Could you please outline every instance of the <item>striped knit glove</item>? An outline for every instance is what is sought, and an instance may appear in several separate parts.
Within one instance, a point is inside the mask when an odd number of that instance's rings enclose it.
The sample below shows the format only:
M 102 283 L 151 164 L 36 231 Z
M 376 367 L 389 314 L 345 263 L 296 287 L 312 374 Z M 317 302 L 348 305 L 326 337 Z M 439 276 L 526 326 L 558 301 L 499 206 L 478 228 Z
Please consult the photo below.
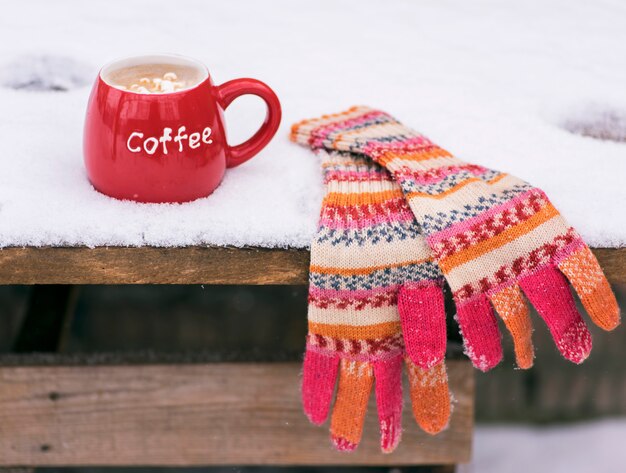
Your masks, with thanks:
M 441 273 L 428 257 L 429 253 L 400 188 L 385 170 L 369 160 L 344 153 L 321 153 L 327 192 L 323 202 L 318 231 L 311 248 L 307 349 L 304 360 L 302 393 L 304 410 L 311 422 L 321 425 L 328 416 L 337 379 L 338 387 L 330 427 L 332 441 L 338 450 L 353 451 L 360 441 L 369 396 L 374 383 L 381 435 L 381 447 L 384 452 L 393 452 L 401 437 L 402 385 L 402 363 L 404 358 L 407 367 L 414 417 L 427 433 L 436 434 L 447 426 L 450 413 L 450 399 L 444 359 L 446 345 L 445 316 Z
M 346 112 L 301 122 L 292 128 L 292 138 L 311 147 L 348 151 L 368 156 L 389 170 L 400 185 L 433 254 L 453 292 L 466 352 L 476 367 L 485 371 L 497 365 L 502 357 L 500 335 L 493 309 L 501 316 L 513 338 L 518 366 L 525 368 L 532 366 L 534 354 L 531 338 L 532 327 L 522 291 L 546 323 L 559 350 L 564 357 L 576 363 L 584 361 L 591 349 L 591 335 L 576 308 L 568 283 L 568 279 L 594 323 L 606 330 L 613 330 L 621 322 L 617 302 L 595 257 L 573 228 L 568 225 L 542 191 L 513 176 L 463 162 L 416 132 L 404 126 L 386 113 L 364 107 L 355 107 Z

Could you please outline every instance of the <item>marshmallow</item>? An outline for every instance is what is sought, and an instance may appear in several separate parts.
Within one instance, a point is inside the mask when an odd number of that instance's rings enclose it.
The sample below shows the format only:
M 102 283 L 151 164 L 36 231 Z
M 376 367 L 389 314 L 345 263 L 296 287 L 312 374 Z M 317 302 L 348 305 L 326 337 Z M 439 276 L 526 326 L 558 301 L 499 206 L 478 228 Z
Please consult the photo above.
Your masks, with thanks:
M 142 93 L 167 93 L 177 91 L 185 88 L 186 84 L 185 81 L 177 81 L 177 75 L 173 72 L 166 72 L 162 78 L 156 77 L 151 79 L 146 77 L 139 78 L 139 84 L 132 84 L 128 89 L 135 92 Z
M 163 80 L 160 85 L 160 90 L 163 92 L 169 92 L 174 91 L 174 83 L 169 80 Z

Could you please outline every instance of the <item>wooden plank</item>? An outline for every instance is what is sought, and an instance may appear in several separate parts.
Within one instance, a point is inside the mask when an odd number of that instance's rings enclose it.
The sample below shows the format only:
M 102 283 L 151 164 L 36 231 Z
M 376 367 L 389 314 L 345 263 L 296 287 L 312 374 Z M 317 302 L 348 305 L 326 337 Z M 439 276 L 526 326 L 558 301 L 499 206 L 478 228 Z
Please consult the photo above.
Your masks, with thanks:
M 626 247 L 621 248 L 591 248 L 611 284 L 626 284 Z
M 470 457 L 473 416 L 474 381 L 472 368 L 467 361 L 450 361 L 448 365 L 452 389 L 456 400 L 450 428 L 439 436 L 431 436 L 420 431 L 411 416 L 408 401 L 404 417 L 404 438 L 395 453 L 386 455 L 379 451 L 379 436 L 374 404 L 370 404 L 363 442 L 355 454 L 340 454 L 330 447 L 327 426 L 317 427 L 310 424 L 301 411 L 299 381 L 300 363 L 234 363 L 171 365 L 129 365 L 0 367 L 0 466 L 151 465 L 171 466 L 216 465 L 366 465 L 448 464 L 468 461 Z
M 307 284 L 309 259 L 308 251 L 304 249 L 288 249 L 205 247 L 165 248 L 145 247 L 136 248 L 118 247 L 99 247 L 95 248 L 73 247 L 14 248 L 0 249 L 0 284 L 262 284 Z M 594 250 L 610 281 L 615 284 L 626 284 L 626 248 Z
M 0 250 L 0 284 L 257 284 L 261 285 L 276 284 L 306 284 L 308 279 L 308 252 L 304 250 L 292 250 L 257 248 L 201 247 L 167 248 L 143 247 L 138 248 L 116 247 L 85 248 L 81 247 L 46 247 L 42 248 L 7 248 Z

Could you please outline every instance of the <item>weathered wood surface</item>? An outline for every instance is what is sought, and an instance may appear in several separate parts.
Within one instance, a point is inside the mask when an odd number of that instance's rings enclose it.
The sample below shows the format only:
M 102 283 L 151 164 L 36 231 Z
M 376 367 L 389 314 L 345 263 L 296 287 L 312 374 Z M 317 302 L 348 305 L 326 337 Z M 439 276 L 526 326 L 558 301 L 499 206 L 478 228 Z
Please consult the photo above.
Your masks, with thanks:
M 448 464 L 468 461 L 470 457 L 473 416 L 474 381 L 472 368 L 467 361 L 449 361 L 449 372 L 456 403 L 449 429 L 435 438 L 420 431 L 411 416 L 407 399 L 404 420 L 404 437 L 396 452 L 390 455 L 380 454 L 378 429 L 374 405 L 370 404 L 363 442 L 356 453 L 350 455 L 333 452 L 328 437 L 328 426 L 318 427 L 309 424 L 301 410 L 299 387 L 300 363 L 230 363 L 189 365 L 7 366 L 0 367 L 0 466 L 93 465 L 235 465 L 258 464 L 287 465 L 363 465 Z
M 86 248 L 82 247 L 55 247 L 29 248 L 7 248 L 0 250 L 0 284 L 262 284 L 306 284 L 308 275 L 308 251 L 258 248 L 203 247 L 166 248 L 144 247 L 137 248 L 115 247 Z
M 0 249 L 0 284 L 262 284 L 307 284 L 309 253 L 303 249 L 280 249 L 213 247 L 158 248 L 152 247 L 128 248 L 124 247 L 99 247 L 95 248 L 73 247 L 12 248 Z M 626 283 L 626 248 L 614 249 L 593 249 L 611 283 Z

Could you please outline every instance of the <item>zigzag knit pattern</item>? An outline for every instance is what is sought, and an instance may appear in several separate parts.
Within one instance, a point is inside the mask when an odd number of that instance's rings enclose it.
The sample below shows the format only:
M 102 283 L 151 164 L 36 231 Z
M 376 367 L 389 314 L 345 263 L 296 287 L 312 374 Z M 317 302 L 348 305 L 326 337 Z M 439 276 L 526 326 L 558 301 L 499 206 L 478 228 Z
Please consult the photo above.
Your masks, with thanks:
M 492 306 L 496 309 L 513 336 L 518 365 L 524 369 L 532 365 L 534 353 L 531 340 L 532 329 L 523 295 L 533 304 L 548 326 L 558 348 L 567 359 L 580 364 L 591 351 L 591 335 L 576 308 L 567 280 L 571 283 L 593 321 L 604 330 L 612 330 L 620 323 L 619 308 L 608 283 L 594 256 L 573 228 L 568 225 L 542 191 L 519 179 L 507 174 L 463 162 L 422 135 L 406 127 L 386 113 L 365 107 L 354 107 L 348 111 L 298 123 L 292 127 L 292 139 L 315 149 L 343 150 L 368 157 L 388 169 L 399 184 L 438 264 L 453 292 L 467 354 L 479 369 L 488 370 L 497 364 L 502 356 L 500 335 Z
M 444 360 L 446 340 L 441 272 L 429 257 L 430 253 L 399 187 L 385 170 L 371 161 L 346 154 L 321 152 L 327 192 L 323 202 L 317 235 L 311 248 L 307 349 L 303 373 L 303 408 L 313 423 L 322 424 L 328 416 L 336 383 L 338 388 L 331 420 L 331 439 L 339 450 L 353 451 L 360 441 L 370 390 L 375 386 L 381 437 L 381 449 L 387 453 L 395 449 L 401 437 L 402 383 L 401 378 L 403 359 L 408 369 L 414 418 L 425 431 L 435 434 L 447 426 L 450 411 L 450 401 Z

